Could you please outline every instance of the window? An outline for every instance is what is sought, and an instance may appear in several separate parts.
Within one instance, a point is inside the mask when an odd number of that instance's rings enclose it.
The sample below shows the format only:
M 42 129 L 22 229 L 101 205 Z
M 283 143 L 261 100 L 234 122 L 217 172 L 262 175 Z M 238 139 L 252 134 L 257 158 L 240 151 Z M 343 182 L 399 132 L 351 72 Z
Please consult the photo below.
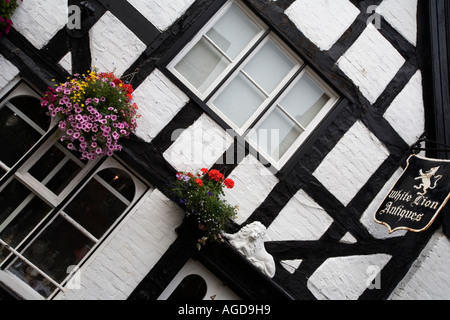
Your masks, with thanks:
M 166 67 L 173 74 L 239 135 L 242 136 L 277 168 L 281 169 L 305 140 L 326 116 L 338 100 L 338 95 L 323 81 L 266 25 L 239 0 L 230 0 L 182 51 Z
M 183 280 L 173 292 L 168 299 L 170 301 L 200 301 L 204 299 L 206 295 L 207 291 L 207 285 L 205 280 L 201 276 L 197 275 L 189 275 L 183 279 Z
M 50 118 L 46 116 L 45 112 L 40 106 L 39 96 L 30 88 L 26 84 L 22 83 L 0 105 L 0 146 L 2 150 L 0 154 L 0 177 L 12 168 L 42 137 L 50 127 Z
M 59 142 L 59 132 L 47 133 L 41 128 L 40 105 L 19 103 L 14 99 L 8 101 L 0 111 L 0 115 L 7 107 L 12 120 L 22 122 L 21 127 L 13 126 L 0 129 L 3 136 L 12 138 L 4 141 L 12 144 L 16 143 L 12 134 L 23 134 L 24 138 L 17 141 L 23 142 L 21 152 L 1 159 L 6 173 L 10 173 L 0 181 L 0 281 L 10 286 L 25 298 L 52 298 L 67 286 L 81 265 L 101 244 L 114 228 L 149 188 L 113 158 L 105 158 L 94 161 L 81 161 L 78 155 L 71 152 Z M 45 134 L 44 141 L 33 151 L 28 150 Z M 15 168 L 11 168 L 19 158 L 23 159 Z M 26 133 L 20 133 L 17 128 L 24 129 Z M 41 122 L 46 126 L 48 122 Z

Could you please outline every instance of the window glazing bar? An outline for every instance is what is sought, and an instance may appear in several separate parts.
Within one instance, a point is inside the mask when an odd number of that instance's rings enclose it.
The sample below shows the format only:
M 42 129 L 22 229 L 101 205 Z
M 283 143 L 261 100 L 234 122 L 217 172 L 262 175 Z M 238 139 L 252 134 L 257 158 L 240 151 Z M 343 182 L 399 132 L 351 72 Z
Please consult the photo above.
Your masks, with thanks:
M 62 291 L 64 292 L 67 290 L 47 275 L 35 265 L 16 250 L 9 245 L 7 243 L 0 239 L 0 245 L 4 246 L 7 249 L 20 259 L 37 271 L 38 273 L 49 281 L 56 287 Z
M 202 36 L 217 50 L 229 61 L 227 62 L 233 63 L 233 60 L 219 47 L 218 47 L 206 34 Z

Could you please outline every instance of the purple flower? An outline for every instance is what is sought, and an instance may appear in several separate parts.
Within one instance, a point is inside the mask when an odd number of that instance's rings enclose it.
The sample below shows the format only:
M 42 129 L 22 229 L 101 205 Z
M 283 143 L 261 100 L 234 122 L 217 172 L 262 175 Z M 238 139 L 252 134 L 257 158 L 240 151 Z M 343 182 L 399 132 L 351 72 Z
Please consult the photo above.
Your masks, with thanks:
M 59 121 L 59 126 L 60 130 L 65 130 L 66 128 L 66 122 L 62 121 L 60 123 Z

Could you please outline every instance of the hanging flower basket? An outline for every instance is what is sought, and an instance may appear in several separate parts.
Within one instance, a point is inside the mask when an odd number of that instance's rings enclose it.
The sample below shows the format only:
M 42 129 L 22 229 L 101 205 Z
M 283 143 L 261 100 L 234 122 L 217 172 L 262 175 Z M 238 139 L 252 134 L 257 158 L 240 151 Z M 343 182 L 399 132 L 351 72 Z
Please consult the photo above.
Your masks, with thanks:
M 119 138 L 128 137 L 136 130 L 138 116 L 137 111 L 138 107 L 132 100 L 133 89 L 131 85 L 120 80 L 112 73 L 100 73 L 93 71 L 85 75 L 75 75 L 65 83 L 55 84 L 55 88 L 49 88 L 42 100 L 41 105 L 48 109 L 48 114 L 58 120 L 58 127 L 62 132 L 61 141 L 66 143 L 68 150 L 81 152 L 81 159 L 95 160 L 100 157 L 107 156 L 112 156 L 115 151 L 119 151 L 123 148 L 119 143 Z
M 19 5 L 18 0 L 0 0 L 0 38 L 4 35 L 9 33 L 10 30 L 13 24 L 11 17 L 12 16 Z
M 240 206 L 232 206 L 223 198 L 224 194 L 224 188 L 230 189 L 234 188 L 234 181 L 230 179 L 226 179 L 219 171 L 215 170 L 202 169 L 201 172 L 195 174 L 182 172 L 177 173 L 176 178 L 168 183 L 166 193 L 169 198 L 183 207 L 186 212 L 186 217 L 191 221 L 195 219 L 197 228 L 204 232 L 204 237 L 198 240 L 197 246 L 199 250 L 209 241 L 223 242 L 221 234 L 230 220 L 236 218 Z

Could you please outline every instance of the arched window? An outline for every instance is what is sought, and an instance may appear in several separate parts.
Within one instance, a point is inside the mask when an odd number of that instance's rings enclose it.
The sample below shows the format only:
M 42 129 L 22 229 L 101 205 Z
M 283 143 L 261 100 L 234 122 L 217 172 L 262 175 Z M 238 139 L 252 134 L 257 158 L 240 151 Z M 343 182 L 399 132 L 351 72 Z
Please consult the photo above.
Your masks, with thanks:
M 207 285 L 205 280 L 201 276 L 193 274 L 195 275 L 190 275 L 184 278 L 167 300 L 178 301 L 199 301 L 203 300 L 207 292 Z
M 114 157 L 99 159 L 95 161 L 83 161 L 60 143 L 60 132 L 50 133 L 51 119 L 40 106 L 39 96 L 24 83 L 20 83 L 0 104 L 0 145 L 3 149 L 0 155 L 0 281 L 20 291 L 18 294 L 27 299 L 51 299 L 66 286 L 72 285 L 70 281 L 82 265 L 113 230 L 149 188 L 139 179 L 116 161 Z
M 45 200 L 46 189 L 40 194 L 33 192 L 18 179 L 11 179 L 7 185 L 0 190 L 0 208 L 6 208 L 5 213 L 0 213 L 0 266 L 4 271 L 14 275 L 23 281 L 45 298 L 50 298 L 70 280 L 71 275 L 66 272 L 78 268 L 98 246 L 119 222 L 122 218 L 147 189 L 140 181 L 129 173 L 112 158 L 108 158 L 96 173 L 86 180 L 82 188 L 74 192 L 63 200 L 62 209 L 55 211 L 59 204 L 51 205 L 51 199 Z
M 0 177 L 4 174 L 17 163 L 46 132 L 50 127 L 51 118 L 45 114 L 45 110 L 41 108 L 39 99 L 30 95 L 20 95 L 12 98 L 0 105 L 0 146 L 2 150 L 0 154 L 0 160 L 1 166 Z

